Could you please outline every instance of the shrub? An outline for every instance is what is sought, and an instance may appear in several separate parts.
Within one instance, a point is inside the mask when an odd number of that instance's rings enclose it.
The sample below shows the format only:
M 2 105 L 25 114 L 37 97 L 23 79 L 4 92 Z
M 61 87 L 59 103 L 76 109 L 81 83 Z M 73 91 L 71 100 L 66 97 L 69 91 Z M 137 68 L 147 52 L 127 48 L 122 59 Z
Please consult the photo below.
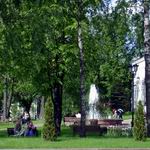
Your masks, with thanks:
M 111 127 L 109 127 L 107 131 L 107 135 L 111 137 L 121 137 L 122 135 L 122 128 L 121 127 L 113 126 Z
M 130 127 L 125 127 L 127 128 L 122 128 L 122 135 L 126 137 L 130 137 L 133 136 L 132 132 L 132 128 Z
M 50 98 L 48 98 L 46 103 L 45 105 L 44 120 L 45 118 L 43 128 L 43 132 L 42 134 L 44 139 L 47 140 L 53 141 L 56 140 L 55 128 L 53 111 L 53 107 L 52 102 Z
M 133 129 L 133 135 L 135 139 L 136 140 L 141 141 L 145 141 L 146 137 L 146 130 L 145 125 L 144 112 L 144 108 L 141 101 L 139 101 L 137 107 L 136 111 L 135 112 L 134 126 Z
M 131 137 L 132 135 L 132 131 L 130 127 L 124 127 L 126 128 L 119 126 L 112 126 L 108 128 L 107 132 L 107 136 L 112 137 Z

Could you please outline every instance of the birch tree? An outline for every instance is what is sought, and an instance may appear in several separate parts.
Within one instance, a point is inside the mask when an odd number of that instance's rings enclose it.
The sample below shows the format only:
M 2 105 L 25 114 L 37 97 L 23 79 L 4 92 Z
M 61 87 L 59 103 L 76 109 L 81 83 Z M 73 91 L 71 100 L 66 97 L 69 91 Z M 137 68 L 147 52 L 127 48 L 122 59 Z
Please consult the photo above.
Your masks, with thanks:
M 144 44 L 145 60 L 145 75 L 146 91 L 146 96 L 147 116 L 146 115 L 147 121 L 147 135 L 150 136 L 150 10 L 149 12 L 150 6 L 149 8 L 150 2 L 147 0 L 145 0 L 144 3 Z

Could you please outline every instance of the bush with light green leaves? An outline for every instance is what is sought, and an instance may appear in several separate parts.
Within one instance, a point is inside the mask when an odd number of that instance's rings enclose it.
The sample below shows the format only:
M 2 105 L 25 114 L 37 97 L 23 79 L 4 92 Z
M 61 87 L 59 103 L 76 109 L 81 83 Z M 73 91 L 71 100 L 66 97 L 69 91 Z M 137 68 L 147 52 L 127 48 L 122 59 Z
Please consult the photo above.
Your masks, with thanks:
M 133 126 L 133 135 L 135 139 L 136 140 L 141 141 L 145 141 L 146 139 L 146 129 L 145 124 L 144 113 L 144 109 L 143 105 L 141 101 L 139 101 L 135 111 L 134 128 Z
M 45 140 L 55 141 L 56 139 L 55 127 L 54 120 L 54 116 L 52 100 L 49 98 L 48 98 L 46 103 L 45 106 L 45 110 L 44 117 L 45 121 L 44 119 L 43 131 L 42 135 Z

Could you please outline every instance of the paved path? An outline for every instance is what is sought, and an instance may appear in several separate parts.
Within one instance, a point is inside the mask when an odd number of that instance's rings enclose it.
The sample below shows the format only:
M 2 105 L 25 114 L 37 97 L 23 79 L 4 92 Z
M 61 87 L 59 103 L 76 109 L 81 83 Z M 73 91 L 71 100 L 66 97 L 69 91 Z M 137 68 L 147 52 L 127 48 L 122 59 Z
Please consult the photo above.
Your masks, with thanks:
M 131 124 L 131 119 L 126 119 L 128 120 L 123 120 L 122 124 L 123 123 L 126 123 Z
M 25 150 L 150 150 L 150 148 L 51 148 L 47 149 L 41 148 L 42 149 L 36 148 L 38 149 L 22 149 Z M 5 150 L 23 150 L 21 149 L 2 149 Z

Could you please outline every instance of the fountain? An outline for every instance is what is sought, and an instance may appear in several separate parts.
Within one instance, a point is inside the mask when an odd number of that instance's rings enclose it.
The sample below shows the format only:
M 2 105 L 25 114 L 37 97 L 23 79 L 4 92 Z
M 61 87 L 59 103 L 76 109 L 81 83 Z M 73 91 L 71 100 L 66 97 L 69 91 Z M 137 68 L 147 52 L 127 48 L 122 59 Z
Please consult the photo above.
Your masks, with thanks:
M 109 118 L 105 119 L 101 117 L 103 116 L 101 116 L 99 111 L 97 110 L 97 106 L 99 99 L 99 95 L 97 90 L 95 84 L 91 84 L 90 88 L 89 99 L 89 110 L 87 114 L 87 120 L 89 120 L 90 124 L 98 124 L 96 123 L 100 124 L 111 125 L 121 124 L 122 122 L 122 120 L 120 119 L 113 119 Z
M 90 86 L 89 101 L 89 110 L 87 115 L 87 119 L 92 120 L 96 120 L 100 118 L 100 114 L 98 110 L 97 109 L 97 105 L 99 98 L 99 97 L 95 84 L 93 84 Z
M 87 113 L 87 119 L 86 124 L 89 125 L 87 124 L 94 125 L 98 125 L 96 124 L 104 126 L 115 125 L 121 125 L 122 123 L 122 119 L 112 118 L 114 119 L 108 118 L 106 119 L 101 117 L 99 110 L 97 110 L 97 105 L 99 101 L 99 95 L 97 90 L 95 84 L 91 84 L 90 88 L 89 99 L 89 109 Z M 80 118 L 74 117 L 64 117 L 64 122 L 67 124 L 72 125 L 73 123 L 73 125 L 77 123 L 78 124 L 80 124 Z

